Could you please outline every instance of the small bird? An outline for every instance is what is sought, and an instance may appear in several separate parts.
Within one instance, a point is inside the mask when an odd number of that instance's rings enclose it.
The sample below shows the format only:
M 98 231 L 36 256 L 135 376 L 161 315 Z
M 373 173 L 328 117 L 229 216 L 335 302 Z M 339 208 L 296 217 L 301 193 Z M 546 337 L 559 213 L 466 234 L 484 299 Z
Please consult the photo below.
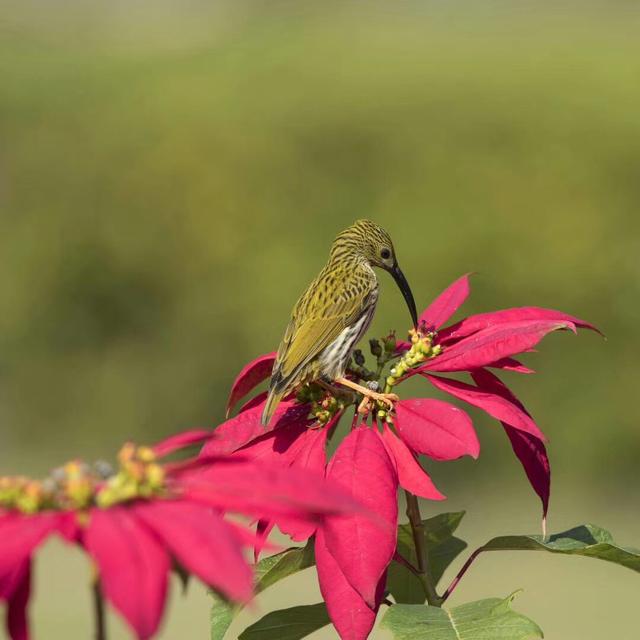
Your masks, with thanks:
M 362 394 L 365 398 L 390 404 L 397 396 L 379 393 L 356 383 L 344 377 L 347 364 L 354 347 L 366 331 L 373 317 L 378 299 L 378 283 L 373 267 L 383 268 L 393 276 L 407 303 L 415 328 L 417 324 L 417 312 L 411 289 L 397 262 L 392 242 L 387 232 L 372 221 L 361 219 L 340 233 L 333 242 L 326 265 L 295 304 L 273 367 L 268 394 L 262 416 L 262 424 L 267 426 L 279 402 L 301 384 L 316 381 L 341 384 Z

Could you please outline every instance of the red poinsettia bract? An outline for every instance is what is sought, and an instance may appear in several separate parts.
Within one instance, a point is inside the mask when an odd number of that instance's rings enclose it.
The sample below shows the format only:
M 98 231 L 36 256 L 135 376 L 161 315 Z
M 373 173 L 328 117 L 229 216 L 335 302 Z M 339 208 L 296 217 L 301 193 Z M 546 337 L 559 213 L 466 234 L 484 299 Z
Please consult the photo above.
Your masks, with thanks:
M 360 640 L 369 636 L 384 589 L 386 570 L 396 550 L 397 492 L 399 487 L 425 499 L 444 499 L 418 461 L 420 455 L 436 460 L 452 460 L 465 455 L 477 458 L 480 447 L 470 416 L 457 406 L 436 398 L 401 398 L 390 412 L 383 406 L 377 407 L 371 427 L 355 418 L 350 432 L 339 445 L 328 465 L 324 448 L 346 406 L 338 399 L 311 385 L 280 404 L 267 432 L 259 419 L 266 396 L 261 394 L 243 406 L 238 414 L 218 427 L 203 448 L 203 455 L 227 454 L 322 472 L 341 485 L 389 526 L 374 530 L 372 522 L 358 514 L 326 518 L 319 527 L 287 518 L 272 519 L 265 513 L 257 531 L 264 538 L 275 523 L 295 540 L 305 540 L 315 533 L 316 562 L 320 586 L 332 620 L 342 639 Z M 534 373 L 513 357 L 532 350 L 543 337 L 554 330 L 597 329 L 589 323 L 558 311 L 534 307 L 520 307 L 470 316 L 450 326 L 443 327 L 466 299 L 470 291 L 468 275 L 451 284 L 421 315 L 419 330 L 412 332 L 411 343 L 386 339 L 383 355 L 379 341 L 373 354 L 378 356 L 378 364 L 390 364 L 390 370 L 382 382 L 385 391 L 397 393 L 402 381 L 419 374 L 438 390 L 488 413 L 501 423 L 532 486 L 542 501 L 544 523 L 550 495 L 550 470 L 544 435 L 521 403 L 492 370 Z M 234 383 L 227 410 L 269 375 L 276 354 L 270 353 L 246 365 Z M 347 374 L 359 379 L 368 374 L 358 362 Z M 468 383 L 446 376 L 451 373 L 467 373 L 471 379 Z
M 32 559 L 37 547 L 53 533 L 85 550 L 93 562 L 102 594 L 123 615 L 139 639 L 151 638 L 157 630 L 164 610 L 170 568 L 177 565 L 183 573 L 190 573 L 231 600 L 246 603 L 253 595 L 253 572 L 243 556 L 243 549 L 256 543 L 254 533 L 221 517 L 228 511 L 255 517 L 288 518 L 315 528 L 328 514 L 340 514 L 361 508 L 345 491 L 319 474 L 246 460 L 209 457 L 162 464 L 158 459 L 187 445 L 202 443 L 211 434 L 203 431 L 195 431 L 170 438 L 153 448 L 125 445 L 120 453 L 118 473 L 108 473 L 74 461 L 57 470 L 44 483 L 23 478 L 0 478 L 0 599 L 7 601 L 7 629 L 12 640 L 28 640 L 27 605 L 29 601 Z

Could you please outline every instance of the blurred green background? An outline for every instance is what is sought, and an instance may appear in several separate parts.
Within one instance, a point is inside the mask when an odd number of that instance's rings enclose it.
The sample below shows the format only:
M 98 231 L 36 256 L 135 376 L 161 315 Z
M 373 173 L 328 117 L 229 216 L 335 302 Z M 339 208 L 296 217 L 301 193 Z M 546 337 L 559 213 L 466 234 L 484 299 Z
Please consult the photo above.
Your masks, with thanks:
M 168 1 L 58 2 L 4 0 L 0 10 L 0 463 L 1 472 L 40 474 L 69 457 L 110 458 L 124 439 L 149 442 L 188 427 L 219 424 L 231 379 L 248 359 L 275 348 L 295 298 L 321 267 L 334 235 L 358 217 L 370 217 L 389 229 L 420 308 L 461 273 L 477 271 L 465 313 L 529 304 L 558 308 L 595 322 L 609 336 L 606 342 L 591 334 L 550 336 L 526 361 L 539 375 L 507 378 L 549 437 L 553 479 L 550 525 L 556 531 L 589 519 L 613 530 L 620 542 L 640 546 L 638 499 L 640 440 L 637 405 L 640 305 L 640 7 L 633 2 L 324 2 Z M 640 582 L 630 571 L 592 561 L 507 553 L 482 559 L 456 593 L 455 602 L 525 590 L 516 606 L 539 621 L 549 639 L 638 638 L 633 623 Z M 497 533 L 538 531 L 539 506 L 499 427 L 475 412 L 484 452 L 478 462 L 463 461 L 429 468 L 451 502 L 443 507 L 469 509 L 460 534 L 476 544 Z M 78 553 L 52 547 L 43 555 L 34 612 L 38 638 L 83 638 L 89 635 L 88 613 L 68 593 L 83 593 L 86 568 Z M 196 585 L 184 601 L 176 596 L 163 638 L 207 638 L 207 598 Z M 372 333 L 408 327 L 408 314 L 390 278 L 382 274 L 382 296 Z M 266 597 L 245 622 L 268 610 L 318 598 L 310 572 Z M 115 621 L 116 638 L 129 637 Z

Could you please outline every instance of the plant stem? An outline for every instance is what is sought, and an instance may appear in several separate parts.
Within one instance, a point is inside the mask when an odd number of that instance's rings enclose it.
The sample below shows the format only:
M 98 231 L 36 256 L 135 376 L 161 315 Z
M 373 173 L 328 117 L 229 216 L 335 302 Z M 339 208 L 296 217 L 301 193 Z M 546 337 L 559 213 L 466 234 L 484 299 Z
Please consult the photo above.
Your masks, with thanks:
M 397 552 L 393 555 L 393 560 L 407 568 L 413 574 L 421 580 L 421 575 L 417 568 L 412 565 L 409 561 Z
M 480 547 L 473 552 L 466 561 L 460 570 L 454 578 L 442 596 L 441 601 L 443 602 L 447 600 L 457 586 L 460 581 L 466 572 L 477 557 L 481 552 L 485 551 L 484 547 Z
M 429 565 L 424 530 L 417 497 L 408 491 L 405 491 L 407 506 L 407 514 L 412 531 L 417 560 L 417 568 L 419 573 L 419 577 L 424 587 L 428 605 L 440 607 L 442 603 L 442 599 L 437 593 Z
M 94 640 L 107 640 L 105 610 L 104 599 L 99 579 L 96 577 L 93 583 L 94 626 Z

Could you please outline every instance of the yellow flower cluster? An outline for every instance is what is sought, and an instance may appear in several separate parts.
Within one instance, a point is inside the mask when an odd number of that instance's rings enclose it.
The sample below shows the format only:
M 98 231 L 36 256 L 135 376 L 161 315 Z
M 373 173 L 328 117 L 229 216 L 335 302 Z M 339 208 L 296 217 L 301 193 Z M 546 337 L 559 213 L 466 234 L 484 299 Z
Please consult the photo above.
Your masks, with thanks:
M 385 393 L 391 392 L 392 387 L 400 381 L 412 368 L 428 359 L 438 355 L 443 351 L 440 345 L 433 345 L 434 333 L 429 333 L 423 334 L 413 329 L 409 332 L 411 339 L 411 347 L 389 371 L 389 375 L 386 379 L 385 389 Z
M 54 470 L 46 480 L 37 480 L 22 476 L 8 477 L 0 477 L 0 509 L 15 510 L 29 515 L 47 510 L 84 510 L 94 505 L 103 508 L 138 498 L 146 498 L 164 493 L 165 489 L 165 473 L 163 467 L 157 462 L 153 450 L 147 447 L 137 447 L 131 443 L 127 443 L 118 454 L 119 470 L 115 473 L 104 463 L 91 467 L 80 460 L 73 460 Z
M 120 468 L 116 474 L 109 478 L 96 494 L 96 504 L 102 508 L 107 508 L 117 503 L 129 501 L 138 498 L 146 498 L 163 493 L 165 476 L 164 470 L 160 464 L 156 462 L 156 457 L 152 449 L 145 447 L 137 447 L 132 443 L 128 443 L 123 446 L 118 455 Z
M 313 383 L 302 385 L 298 391 L 296 398 L 298 402 L 311 404 L 311 414 L 322 424 L 326 424 L 340 411 L 344 408 L 345 404 L 343 400 L 335 397 L 320 385 Z
M 15 509 L 25 513 L 34 513 L 40 510 L 43 504 L 50 500 L 50 493 L 45 490 L 44 483 L 23 476 L 11 477 L 0 477 L 0 507 L 7 509 Z

